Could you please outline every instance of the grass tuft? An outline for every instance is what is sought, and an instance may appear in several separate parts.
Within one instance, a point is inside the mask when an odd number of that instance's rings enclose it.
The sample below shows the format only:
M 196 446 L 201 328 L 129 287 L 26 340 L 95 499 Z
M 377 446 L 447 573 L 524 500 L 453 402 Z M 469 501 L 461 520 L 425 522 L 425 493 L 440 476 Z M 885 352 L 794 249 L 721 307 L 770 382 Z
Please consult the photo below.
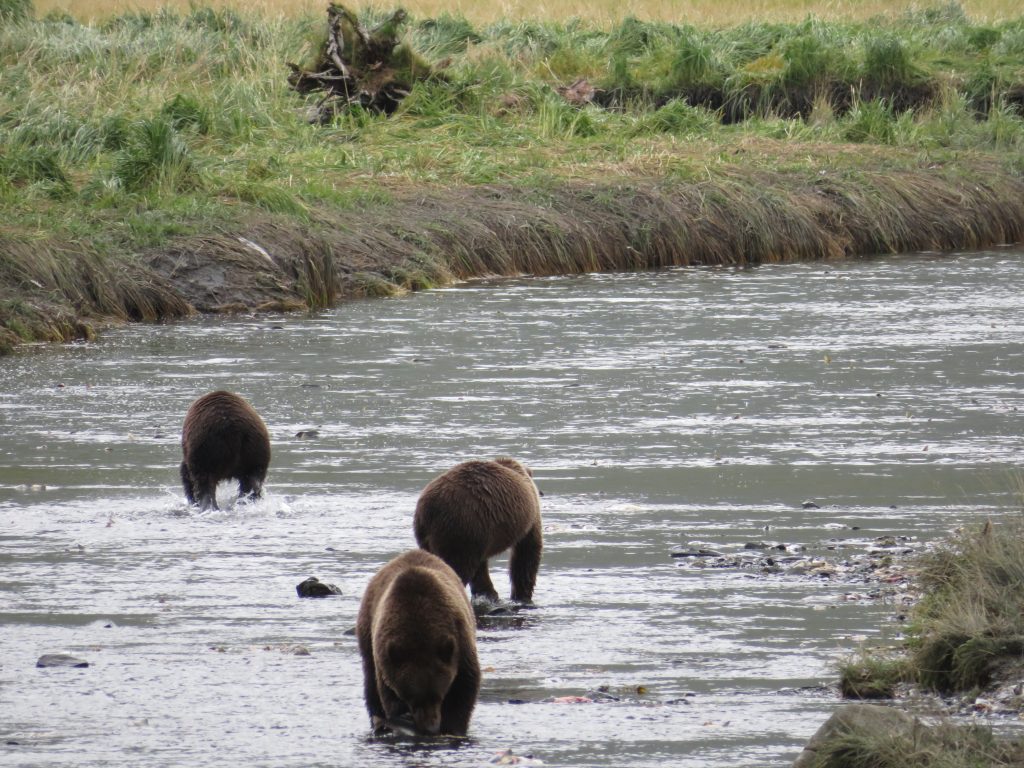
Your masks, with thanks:
M 114 166 L 114 175 L 126 190 L 137 192 L 157 189 L 167 192 L 177 192 L 196 185 L 198 181 L 198 174 L 188 146 L 169 118 L 162 116 L 143 120 L 133 125 L 124 148 L 117 155 Z
M 173 98 L 167 101 L 161 109 L 161 115 L 167 119 L 174 130 L 179 132 L 187 128 L 193 129 L 200 134 L 208 134 L 211 130 L 213 121 L 209 110 L 199 102 L 197 98 L 177 93 Z
M 927 595 L 916 610 L 912 626 L 911 659 L 918 681 L 927 687 L 942 692 L 964 691 L 983 688 L 991 682 L 994 673 L 1004 662 L 1019 661 L 1024 653 L 1024 521 L 1018 520 L 997 527 L 987 523 L 979 532 L 964 533 L 952 541 L 950 547 L 936 552 L 924 560 L 919 577 Z
M 876 654 L 862 651 L 859 655 L 841 664 L 839 668 L 840 678 L 840 691 L 843 698 L 868 700 L 893 698 L 898 685 L 907 680 L 908 674 L 905 661 Z
M 7 22 L 21 22 L 29 20 L 34 14 L 34 6 L 32 0 L 0 0 L 0 21 Z
M 912 733 L 873 733 L 857 732 L 847 733 L 830 740 L 820 749 L 811 765 L 815 768 L 1009 768 L 1021 765 L 1024 760 L 1024 741 L 1011 741 L 996 737 L 990 728 L 945 723 L 925 730 L 916 730 Z
M 0 150 L 0 176 L 15 186 L 40 182 L 47 182 L 70 191 L 70 180 L 57 151 L 44 146 L 25 146 L 17 144 Z

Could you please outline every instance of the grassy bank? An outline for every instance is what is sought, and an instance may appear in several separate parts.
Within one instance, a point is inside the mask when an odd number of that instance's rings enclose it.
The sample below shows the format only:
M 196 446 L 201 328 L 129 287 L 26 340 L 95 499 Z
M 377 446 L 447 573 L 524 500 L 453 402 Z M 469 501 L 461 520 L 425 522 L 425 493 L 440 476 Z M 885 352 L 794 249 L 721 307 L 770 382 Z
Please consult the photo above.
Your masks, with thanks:
M 849 698 L 874 699 L 894 698 L 907 685 L 944 697 L 961 697 L 970 704 L 980 693 L 998 697 L 997 688 L 1008 689 L 1008 695 L 997 710 L 1008 716 L 1024 711 L 1024 698 L 1012 687 L 1024 673 L 1024 519 L 1019 518 L 994 526 L 990 523 L 960 533 L 919 560 L 916 581 L 922 598 L 912 611 L 903 641 L 894 649 L 867 649 L 840 668 L 842 692 Z M 931 727 L 910 730 L 860 729 L 838 731 L 817 750 L 814 768 L 849 766 L 974 768 L 1012 766 L 1024 764 L 1024 739 L 996 738 L 991 728 L 944 722 Z
M 1020 519 L 995 526 L 987 523 L 978 530 L 963 532 L 920 561 L 916 579 L 923 596 L 912 612 L 904 643 L 888 655 L 868 649 L 861 657 L 842 666 L 841 687 L 846 696 L 854 698 L 892 698 L 900 683 L 911 683 L 941 695 L 976 694 L 1001 681 L 1018 679 L 1024 672 L 1024 520 Z M 1018 702 L 1024 712 L 1024 696 Z
M 680 263 L 739 264 L 917 250 L 979 247 L 1022 240 L 1024 225 L 1024 18 L 971 19 L 960 6 L 947 4 L 869 21 L 840 19 L 697 26 L 629 18 L 613 23 L 496 20 L 484 23 L 445 13 L 409 20 L 407 43 L 442 70 L 439 77 L 417 83 L 392 117 L 357 111 L 318 126 L 305 119 L 317 95 L 301 96 L 287 86 L 287 63 L 307 61 L 325 33 L 322 7 L 291 15 L 204 7 L 132 12 L 85 23 L 58 10 L 40 15 L 27 0 L 0 0 L 0 351 L 26 341 L 88 337 L 97 323 L 175 317 L 194 311 L 320 307 L 350 296 L 420 288 L 474 275 L 650 268 Z M 583 80 L 588 97 L 576 104 L 566 87 Z M 386 14 L 364 13 L 367 25 Z

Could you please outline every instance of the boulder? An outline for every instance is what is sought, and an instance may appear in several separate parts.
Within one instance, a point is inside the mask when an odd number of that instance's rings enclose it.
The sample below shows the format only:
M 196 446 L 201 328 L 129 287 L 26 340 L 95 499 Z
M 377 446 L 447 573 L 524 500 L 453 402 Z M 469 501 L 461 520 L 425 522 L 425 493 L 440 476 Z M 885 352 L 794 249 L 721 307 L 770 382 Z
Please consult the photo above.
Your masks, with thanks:
M 297 593 L 300 598 L 307 597 L 315 598 L 326 597 L 333 595 L 341 595 L 342 591 L 336 585 L 320 582 L 316 576 L 311 576 L 296 586 Z

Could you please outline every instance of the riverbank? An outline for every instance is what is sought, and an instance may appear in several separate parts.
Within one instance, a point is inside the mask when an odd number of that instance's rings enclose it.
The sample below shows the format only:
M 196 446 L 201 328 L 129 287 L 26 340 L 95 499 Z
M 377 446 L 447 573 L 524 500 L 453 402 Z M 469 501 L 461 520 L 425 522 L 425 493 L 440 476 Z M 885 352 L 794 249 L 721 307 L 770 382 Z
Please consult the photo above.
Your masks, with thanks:
M 0 351 L 28 342 L 90 338 L 106 323 L 171 319 L 195 312 L 282 311 L 322 308 L 351 297 L 392 294 L 479 276 L 657 268 L 685 264 L 749 264 L 915 251 L 970 249 L 1019 242 L 1024 228 L 1024 121 L 1021 116 L 1024 20 L 975 24 L 956 5 L 895 16 L 884 34 L 871 22 L 821 22 L 708 29 L 629 19 L 604 30 L 576 21 L 473 24 L 451 15 L 410 21 L 407 38 L 442 74 L 416 85 L 391 117 L 357 110 L 319 126 L 306 121 L 317 94 L 302 96 L 287 86 L 287 62 L 307 59 L 324 33 L 320 17 L 281 18 L 205 8 L 131 13 L 89 25 L 57 12 L 37 21 L 26 2 L 7 0 L 8 23 L 0 37 L 0 207 L 5 223 L 0 233 Z
M 989 521 L 973 530 L 964 530 L 929 551 L 915 556 L 912 583 L 918 599 L 906 616 L 905 631 L 896 645 L 867 647 L 840 668 L 840 688 L 845 699 L 889 700 L 894 706 L 846 705 L 818 731 L 796 763 L 799 768 L 857 765 L 892 766 L 942 765 L 950 768 L 1019 765 L 1024 756 L 1024 741 L 1015 729 L 1002 738 L 993 731 L 1001 722 L 1016 723 L 1024 712 L 1024 697 L 1021 692 L 1024 615 L 1020 585 L 1024 579 L 1024 525 L 1018 516 L 994 525 Z M 905 712 L 931 714 L 929 725 Z M 948 719 L 949 715 L 972 718 L 970 722 Z

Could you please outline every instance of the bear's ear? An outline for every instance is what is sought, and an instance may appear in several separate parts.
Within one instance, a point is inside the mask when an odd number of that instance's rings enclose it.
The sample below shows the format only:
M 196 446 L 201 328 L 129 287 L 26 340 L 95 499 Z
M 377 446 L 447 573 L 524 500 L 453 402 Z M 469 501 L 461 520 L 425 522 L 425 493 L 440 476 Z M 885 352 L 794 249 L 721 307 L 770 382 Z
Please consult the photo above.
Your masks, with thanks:
M 445 664 L 449 664 L 453 662 L 455 651 L 455 641 L 451 638 L 446 638 L 440 642 L 436 648 L 436 654 L 438 659 Z

